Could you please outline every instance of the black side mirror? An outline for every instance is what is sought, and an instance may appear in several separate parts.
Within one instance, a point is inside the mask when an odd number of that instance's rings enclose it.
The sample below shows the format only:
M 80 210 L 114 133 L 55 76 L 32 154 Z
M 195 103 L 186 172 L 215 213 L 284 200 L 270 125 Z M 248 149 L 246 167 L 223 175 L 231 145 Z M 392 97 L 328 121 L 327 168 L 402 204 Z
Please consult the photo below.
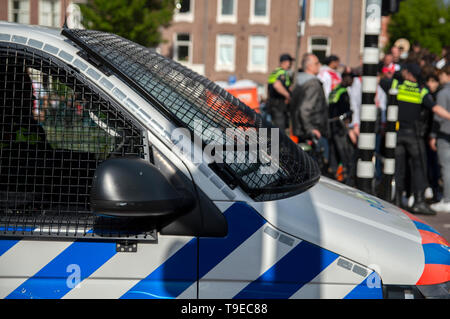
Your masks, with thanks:
M 93 184 L 91 194 L 91 208 L 96 215 L 116 217 L 156 217 L 163 218 L 175 215 L 189 212 L 195 205 L 195 199 L 191 193 L 185 190 L 174 188 L 155 166 L 144 160 L 137 158 L 116 158 L 104 161 L 97 169 L 93 180 Z

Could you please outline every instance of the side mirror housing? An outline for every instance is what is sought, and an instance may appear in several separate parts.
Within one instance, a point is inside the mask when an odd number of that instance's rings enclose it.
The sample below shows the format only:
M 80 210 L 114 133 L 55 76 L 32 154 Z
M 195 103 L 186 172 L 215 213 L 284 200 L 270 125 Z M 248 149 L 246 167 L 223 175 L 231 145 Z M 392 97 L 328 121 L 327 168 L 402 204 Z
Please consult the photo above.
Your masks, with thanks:
M 137 158 L 116 158 L 104 161 L 97 169 L 93 181 L 91 193 L 91 208 L 94 214 L 103 216 L 116 217 L 148 217 L 163 218 L 190 211 L 195 205 L 195 199 L 191 193 L 185 190 L 174 188 L 155 166 L 144 160 Z

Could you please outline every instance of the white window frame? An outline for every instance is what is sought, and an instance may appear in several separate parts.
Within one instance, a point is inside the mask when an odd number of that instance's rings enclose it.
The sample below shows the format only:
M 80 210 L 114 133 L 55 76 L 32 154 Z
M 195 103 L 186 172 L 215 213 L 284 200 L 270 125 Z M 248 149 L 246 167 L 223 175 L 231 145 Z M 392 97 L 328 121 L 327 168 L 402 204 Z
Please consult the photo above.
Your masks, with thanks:
M 310 12 L 309 25 L 314 26 L 318 26 L 320 25 L 327 26 L 331 27 L 333 24 L 334 4 L 334 0 L 328 0 L 330 3 L 330 16 L 327 18 L 315 18 L 314 15 L 316 0 L 311 0 L 310 7 Z
M 52 21 L 56 24 L 44 24 L 43 21 L 43 15 L 42 17 L 43 11 L 43 0 L 39 1 L 38 18 L 38 24 L 41 25 L 51 27 L 60 27 L 61 21 L 61 1 L 59 0 L 47 1 L 49 2 L 53 2 L 55 6 L 55 14 L 56 15 L 52 16 L 52 20 L 56 18 L 56 21 Z
M 222 33 L 224 34 L 217 34 L 216 39 L 216 49 L 215 70 L 217 71 L 235 72 L 236 56 L 236 36 L 233 34 L 228 34 Z M 220 49 L 221 45 L 231 45 L 232 47 L 232 62 L 230 65 L 226 65 L 219 63 Z M 221 40 L 221 36 L 232 36 L 232 39 L 230 43 L 222 43 Z
M 331 38 L 326 36 L 309 36 L 308 39 L 308 52 L 311 53 L 312 53 L 313 50 L 322 50 L 322 49 L 326 50 L 326 56 L 329 56 L 331 53 Z M 327 45 L 313 45 L 312 42 L 313 39 L 326 39 L 327 41 Z
M 192 51 L 193 43 L 193 37 L 191 33 L 187 32 L 180 32 L 178 33 L 174 33 L 173 38 L 173 59 L 181 64 L 188 64 L 188 65 L 192 64 L 193 59 L 192 55 L 193 49 Z M 186 61 L 178 60 L 178 46 L 181 45 L 187 45 L 188 47 L 188 60 Z M 181 41 L 177 39 L 177 38 L 179 34 L 188 34 L 189 36 L 189 41 L 181 40 Z
M 268 36 L 264 35 L 260 35 L 254 34 L 256 35 L 250 35 L 249 38 L 248 60 L 247 71 L 250 73 L 267 73 L 268 71 L 268 58 L 269 44 L 269 40 Z M 255 43 L 257 37 L 262 38 L 264 38 L 264 42 L 265 42 L 263 45 L 265 49 L 265 61 L 264 65 L 256 65 L 252 63 L 253 49 L 256 45 L 261 46 L 260 44 Z
M 224 0 L 217 0 L 217 23 L 227 23 L 236 24 L 237 22 L 237 11 L 238 0 L 232 0 L 233 2 L 233 14 L 231 15 L 222 15 L 222 1 Z
M 174 22 L 194 22 L 195 1 L 196 0 L 190 0 L 190 11 L 186 13 L 180 13 L 178 9 L 176 8 L 175 7 L 174 18 L 173 16 Z
M 9 0 L 8 3 L 8 19 L 10 22 L 14 22 L 13 20 L 13 16 L 15 12 L 15 11 L 13 8 L 13 4 L 14 0 Z M 29 24 L 30 22 L 30 8 L 31 4 L 30 0 L 25 0 L 22 2 L 26 2 L 28 3 L 27 10 L 23 9 L 18 12 L 20 16 L 21 11 L 23 15 L 25 12 L 28 17 L 27 21 L 23 23 L 25 23 Z M 20 21 L 19 22 L 20 24 Z
M 264 16 L 256 16 L 254 10 L 255 12 L 255 1 L 257 0 L 250 0 L 250 14 L 249 23 L 252 24 L 260 24 L 269 25 L 270 23 L 271 2 L 271 0 L 265 0 L 266 2 L 266 15 Z

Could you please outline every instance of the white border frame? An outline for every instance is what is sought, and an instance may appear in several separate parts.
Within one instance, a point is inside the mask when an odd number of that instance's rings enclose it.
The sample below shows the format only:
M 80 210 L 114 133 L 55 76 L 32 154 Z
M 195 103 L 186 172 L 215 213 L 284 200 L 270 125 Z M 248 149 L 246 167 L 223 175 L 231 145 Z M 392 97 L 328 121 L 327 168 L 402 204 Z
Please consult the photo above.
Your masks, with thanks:
M 15 0 L 8 0 L 8 21 L 13 22 L 13 1 Z M 30 24 L 31 18 L 31 2 L 30 0 L 26 0 L 28 3 L 28 11 L 27 9 L 28 15 L 28 20 L 26 23 L 26 24 Z
M 39 0 L 38 11 L 38 24 L 44 26 L 52 27 L 56 27 L 58 28 L 60 27 L 61 17 L 61 10 L 62 10 L 61 6 L 63 5 L 61 0 L 60 0 L 50 1 L 55 3 L 55 10 L 57 14 L 56 18 L 57 24 L 55 25 L 46 25 L 42 24 L 42 15 L 41 17 L 42 11 L 42 1 L 44 0 Z
M 269 38 L 267 35 L 259 34 L 254 34 L 249 36 L 248 41 L 248 56 L 247 71 L 250 73 L 267 73 L 268 71 L 268 60 L 269 42 Z M 266 51 L 265 61 L 265 65 L 263 66 L 259 66 L 252 64 L 252 58 L 253 46 L 253 42 L 252 40 L 256 37 L 264 37 L 265 39 L 265 44 L 264 44 Z
M 333 25 L 334 5 L 334 0 L 327 0 L 330 1 L 330 17 L 321 19 L 319 18 L 314 18 L 315 0 L 311 0 L 310 4 L 309 21 L 309 25 L 312 26 L 327 26 L 331 27 Z
M 220 33 L 216 35 L 216 42 L 215 67 L 215 71 L 221 72 L 220 71 L 230 72 L 234 72 L 236 68 L 236 35 L 228 33 Z M 224 35 L 233 36 L 232 45 L 233 51 L 232 49 L 233 54 L 233 58 L 232 65 L 227 65 L 219 64 L 219 49 L 222 43 L 219 40 L 221 36 L 226 36 Z
M 193 37 L 192 33 L 188 32 L 175 32 L 173 35 L 173 60 L 176 61 L 181 64 L 192 64 L 193 58 L 192 56 L 193 52 Z M 179 47 L 175 45 L 179 42 L 183 43 L 185 42 L 187 43 L 188 41 L 178 41 L 176 37 L 180 34 L 188 34 L 190 38 L 189 41 L 188 48 L 188 61 L 181 61 L 177 59 L 178 48 Z
M 321 50 L 321 49 L 326 47 L 326 56 L 329 56 L 331 53 L 331 37 L 328 36 L 312 35 L 308 37 L 308 42 L 307 40 L 308 46 L 308 52 L 311 54 L 314 46 L 314 50 Z M 327 39 L 328 43 L 325 47 L 325 45 L 312 45 L 312 40 L 315 39 L 319 39 L 317 38 Z
M 270 24 L 271 10 L 271 0 L 265 0 L 266 2 L 266 15 L 264 16 L 255 16 L 254 12 L 255 10 L 255 1 L 257 0 L 250 0 L 250 11 L 249 24 L 259 24 L 268 25 Z
M 237 12 L 238 0 L 232 0 L 233 2 L 233 14 L 231 15 L 222 15 L 222 1 L 224 0 L 217 0 L 217 13 L 216 22 L 219 24 L 226 23 L 237 24 Z
M 187 13 L 180 13 L 178 9 L 175 8 L 175 11 L 173 17 L 174 22 L 194 22 L 195 14 L 195 0 L 190 0 L 190 11 Z

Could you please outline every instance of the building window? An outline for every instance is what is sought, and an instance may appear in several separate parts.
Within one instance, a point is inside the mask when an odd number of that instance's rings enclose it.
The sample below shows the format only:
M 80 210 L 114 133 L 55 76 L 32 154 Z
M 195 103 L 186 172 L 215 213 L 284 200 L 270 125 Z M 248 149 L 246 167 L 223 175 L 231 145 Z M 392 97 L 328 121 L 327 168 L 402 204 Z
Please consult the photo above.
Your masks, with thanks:
M 250 24 L 270 24 L 270 0 L 251 0 L 250 3 L 251 7 L 250 8 Z
M 259 72 L 266 73 L 268 70 L 267 64 L 268 48 L 268 37 L 261 35 L 254 35 L 249 37 L 249 49 L 248 68 L 248 72 Z
M 28 24 L 30 21 L 30 16 L 29 12 L 30 8 L 30 4 L 28 0 L 10 0 L 8 4 L 9 4 L 9 21 L 17 23 L 23 23 Z
M 216 49 L 216 63 L 215 67 L 216 71 L 223 71 L 234 72 L 235 68 L 235 36 L 228 34 L 217 34 Z
M 194 20 L 194 6 L 195 0 L 178 0 L 176 4 L 174 19 L 175 22 L 193 22 Z
M 55 27 L 60 27 L 61 22 L 60 13 L 61 9 L 59 0 L 41 0 L 39 3 L 39 24 L 44 26 Z
M 309 47 L 308 52 L 310 52 L 316 55 L 319 59 L 322 64 L 324 62 L 326 57 L 330 55 L 331 47 L 329 38 L 323 37 L 310 37 L 309 40 Z
M 191 63 L 192 58 L 191 57 L 191 48 L 192 46 L 191 37 L 189 33 L 177 33 L 179 34 L 175 34 L 174 49 L 174 60 L 178 62 L 185 63 Z
M 239 0 L 218 0 L 218 4 L 217 9 L 218 7 L 217 18 L 217 23 L 237 23 L 237 1 Z
M 310 14 L 309 25 L 321 25 L 332 26 L 333 22 L 333 0 L 312 0 L 310 8 Z

